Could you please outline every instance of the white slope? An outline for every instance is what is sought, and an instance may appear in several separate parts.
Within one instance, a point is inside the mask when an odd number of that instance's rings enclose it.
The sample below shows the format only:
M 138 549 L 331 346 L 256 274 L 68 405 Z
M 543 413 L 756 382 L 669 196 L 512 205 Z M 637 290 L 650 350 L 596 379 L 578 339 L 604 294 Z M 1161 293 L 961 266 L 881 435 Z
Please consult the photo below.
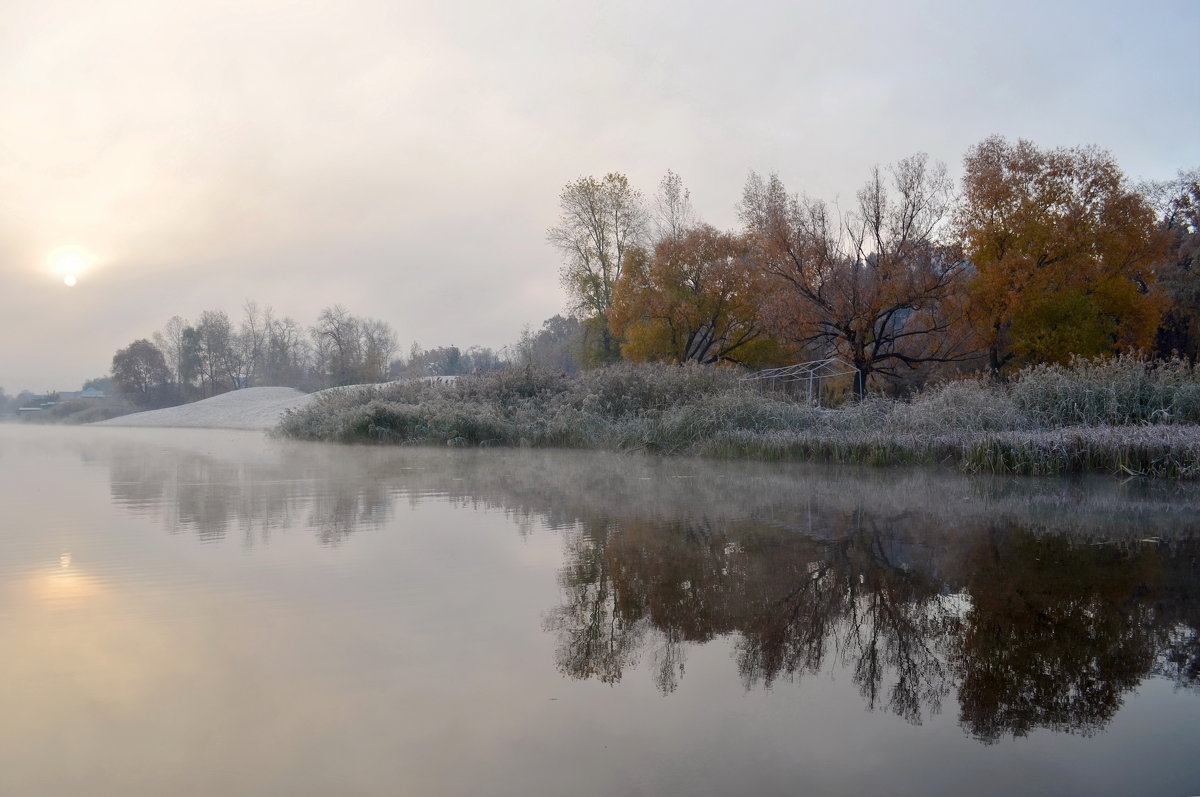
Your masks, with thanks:
M 122 416 L 93 424 L 99 426 L 155 427 L 189 427 L 266 430 L 275 427 L 287 409 L 303 407 L 314 397 L 289 387 L 256 387 L 233 391 L 188 404 Z

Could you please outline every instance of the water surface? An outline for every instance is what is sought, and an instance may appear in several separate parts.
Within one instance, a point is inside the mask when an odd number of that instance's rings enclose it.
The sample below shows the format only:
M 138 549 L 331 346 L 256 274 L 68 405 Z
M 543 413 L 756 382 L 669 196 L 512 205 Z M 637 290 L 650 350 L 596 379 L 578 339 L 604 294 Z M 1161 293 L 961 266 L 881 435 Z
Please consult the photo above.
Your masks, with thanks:
M 1093 478 L 1067 481 L 971 478 L 930 470 L 850 470 L 819 466 L 712 462 L 572 452 L 341 447 L 271 441 L 254 432 L 1 427 L 0 437 L 0 794 L 194 795 L 1092 794 L 1200 794 L 1200 495 L 1195 487 Z

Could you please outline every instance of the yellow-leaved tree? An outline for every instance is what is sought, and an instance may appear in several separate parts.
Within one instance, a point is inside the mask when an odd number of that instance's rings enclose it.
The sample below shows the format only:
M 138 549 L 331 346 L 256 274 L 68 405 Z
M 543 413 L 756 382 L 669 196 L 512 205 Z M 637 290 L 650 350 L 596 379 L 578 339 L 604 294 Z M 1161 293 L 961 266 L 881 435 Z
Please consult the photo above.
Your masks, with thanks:
M 774 361 L 780 354 L 781 344 L 767 334 L 758 316 L 764 290 L 764 276 L 751 258 L 751 246 L 744 236 L 719 231 L 706 223 L 664 237 L 655 248 L 652 258 L 631 258 L 617 283 L 609 318 L 614 337 L 625 340 L 621 355 L 635 361 L 658 360 L 705 363 L 732 362 L 755 366 Z
M 1110 154 L 1095 148 L 1040 149 L 1024 139 L 1014 144 L 993 135 L 970 150 L 965 158 L 964 193 L 956 221 L 966 257 L 974 269 L 969 292 L 969 313 L 993 374 L 1007 366 L 1036 362 L 1066 362 L 1072 355 L 1093 356 L 1147 348 L 1152 342 L 1163 304 L 1155 285 L 1154 265 L 1161 260 L 1166 242 L 1149 202 L 1130 185 Z

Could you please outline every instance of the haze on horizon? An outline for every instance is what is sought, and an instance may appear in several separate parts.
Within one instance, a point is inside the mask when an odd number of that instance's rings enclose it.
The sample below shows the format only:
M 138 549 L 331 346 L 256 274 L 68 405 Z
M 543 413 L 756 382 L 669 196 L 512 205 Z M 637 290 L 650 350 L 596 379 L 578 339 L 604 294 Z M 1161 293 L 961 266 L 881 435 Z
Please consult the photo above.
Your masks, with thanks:
M 1095 144 L 1109 150 L 1132 178 L 1164 179 L 1200 163 L 1199 49 L 1200 3 L 1173 0 L 1148 6 L 1127 2 L 1018 2 L 979 8 L 967 3 L 805 2 L 479 2 L 401 3 L 370 0 L 297 3 L 257 0 L 166 3 L 138 0 L 105 3 L 8 0 L 0 42 L 0 385 L 8 391 L 74 388 L 107 370 L 116 349 L 154 332 L 174 313 L 193 319 L 206 309 L 237 310 L 249 298 L 307 324 L 333 302 L 393 325 L 402 344 L 501 346 L 564 308 L 557 253 L 544 242 L 563 184 L 582 175 L 622 171 L 648 195 L 668 168 L 683 176 L 701 217 L 722 228 L 736 225 L 735 206 L 749 170 L 778 171 L 790 188 L 849 201 L 871 167 L 923 150 L 957 171 L 965 149 L 993 132 L 1050 146 Z M 62 284 L 71 257 L 84 259 L 74 288 Z

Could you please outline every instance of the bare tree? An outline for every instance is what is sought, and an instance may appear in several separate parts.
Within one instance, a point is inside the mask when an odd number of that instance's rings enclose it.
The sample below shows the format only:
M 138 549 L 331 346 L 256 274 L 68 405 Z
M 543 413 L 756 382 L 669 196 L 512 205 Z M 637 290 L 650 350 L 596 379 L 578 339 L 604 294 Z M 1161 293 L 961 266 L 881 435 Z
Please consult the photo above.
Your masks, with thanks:
M 323 375 L 326 383 L 332 385 L 346 385 L 364 382 L 378 382 L 386 379 L 390 362 L 398 346 L 394 333 L 387 323 L 373 319 L 355 317 L 338 304 L 323 310 L 311 332 L 314 343 L 316 367 Z
M 310 369 L 311 349 L 300 325 L 288 316 L 280 319 L 268 319 L 269 333 L 264 379 L 271 384 L 299 387 L 303 384 L 307 373 Z
M 629 257 L 645 245 L 648 220 L 641 195 L 622 174 L 611 173 L 600 179 L 583 177 L 565 186 L 561 194 L 559 223 L 547 231 L 547 240 L 564 255 L 561 278 L 574 303 L 574 311 L 596 321 L 601 360 L 615 360 L 618 356 L 618 346 L 609 329 L 607 322 L 615 288 Z
M 154 333 L 153 342 L 162 354 L 176 384 L 182 389 L 185 383 L 184 373 L 185 367 L 185 337 L 184 332 L 188 326 L 187 321 L 176 314 L 168 320 L 161 331 Z
M 233 334 L 230 319 L 224 311 L 204 311 L 196 328 L 200 370 L 202 377 L 204 394 L 210 396 L 236 388 L 238 384 L 239 359 L 233 349 Z
M 653 218 L 655 227 L 656 243 L 670 240 L 677 241 L 698 222 L 691 201 L 690 192 L 684 185 L 680 176 L 669 169 L 667 173 L 661 181 L 655 196 Z
M 258 383 L 264 369 L 264 364 L 271 327 L 272 310 L 269 306 L 264 310 L 260 310 L 255 301 L 247 300 L 243 306 L 243 320 L 237 336 L 237 345 L 239 350 L 241 371 L 239 380 L 242 386 L 252 386 Z
M 765 181 L 752 173 L 740 208 L 743 222 L 758 244 L 758 259 L 773 285 L 764 313 L 774 333 L 827 354 L 843 356 L 860 371 L 855 392 L 862 397 L 872 374 L 894 378 L 925 363 L 957 362 L 972 357 L 966 335 L 957 334 L 955 319 L 965 291 L 966 265 L 955 246 L 941 242 L 940 231 L 952 203 L 951 183 L 942 164 L 930 164 L 922 153 L 891 166 L 888 180 L 878 167 L 858 195 L 857 211 L 838 219 L 824 202 L 788 193 L 775 174 Z

